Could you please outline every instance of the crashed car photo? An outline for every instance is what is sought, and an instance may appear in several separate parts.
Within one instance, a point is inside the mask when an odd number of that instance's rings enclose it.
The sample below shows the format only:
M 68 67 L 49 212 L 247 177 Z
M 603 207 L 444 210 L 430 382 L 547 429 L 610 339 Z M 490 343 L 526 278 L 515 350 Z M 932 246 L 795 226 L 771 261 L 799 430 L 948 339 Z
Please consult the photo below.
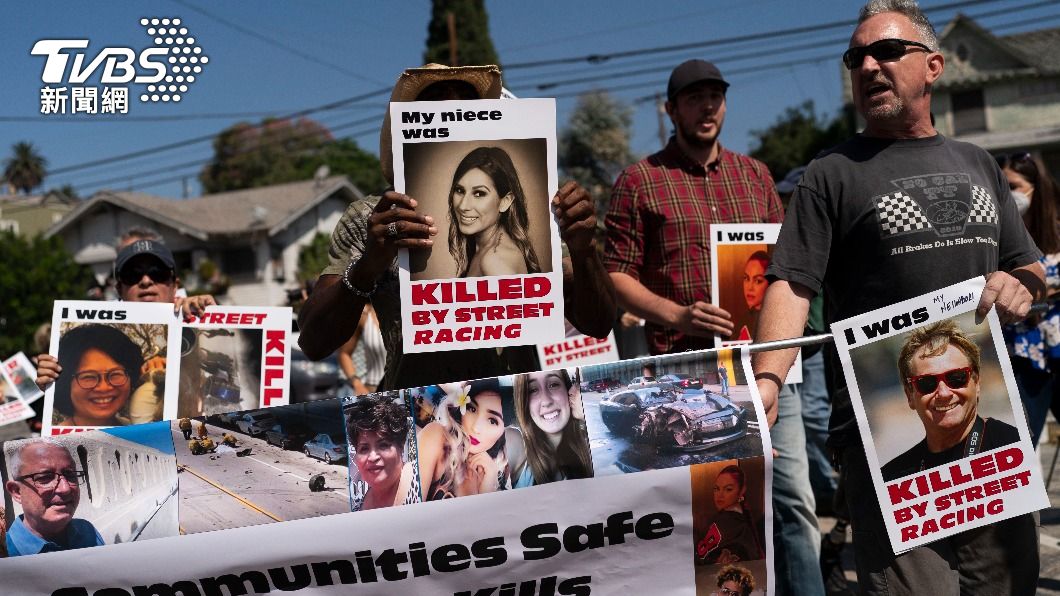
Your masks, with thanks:
M 611 395 L 598 402 L 602 421 L 612 433 L 641 442 L 651 443 L 661 450 L 699 451 L 742 438 L 747 432 L 747 409 L 711 392 L 693 391 L 683 392 L 670 383 L 657 383 Z

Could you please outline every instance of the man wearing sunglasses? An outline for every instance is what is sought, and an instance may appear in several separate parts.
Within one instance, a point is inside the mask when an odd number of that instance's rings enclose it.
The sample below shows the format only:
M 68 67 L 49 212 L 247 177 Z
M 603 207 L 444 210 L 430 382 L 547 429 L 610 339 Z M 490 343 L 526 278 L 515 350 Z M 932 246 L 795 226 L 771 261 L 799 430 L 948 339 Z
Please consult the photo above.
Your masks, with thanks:
M 978 415 L 980 395 L 980 349 L 953 321 L 943 321 L 912 331 L 903 345 L 898 358 L 898 371 L 909 407 L 916 412 L 925 430 L 925 439 L 882 466 L 883 479 L 887 482 L 962 458 L 1017 442 L 1020 436 L 1016 428 L 993 418 L 983 418 Z
M 1004 176 L 989 154 L 975 146 L 945 138 L 934 129 L 931 112 L 931 86 L 942 77 L 944 62 L 933 27 L 914 0 L 872 0 L 863 7 L 842 63 L 849 71 L 853 103 L 866 123 L 864 131 L 848 141 L 819 155 L 807 168 L 792 197 L 767 275 L 770 279 L 755 340 L 760 342 L 801 336 L 812 297 L 823 291 L 827 298 L 826 319 L 829 324 L 979 276 L 988 278 L 977 310 L 981 317 L 994 307 L 1004 323 L 1024 318 L 1036 296 L 1044 296 L 1044 272 L 1037 262 L 1040 253 L 1027 233 Z M 957 593 L 1033 593 L 1039 566 L 1033 519 L 1028 514 L 897 555 L 891 553 L 845 380 L 835 372 L 828 445 L 835 453 L 852 521 L 860 589 L 869 594 Z M 775 419 L 780 385 L 795 358 L 795 350 L 776 350 L 752 355 L 756 379 L 770 421 Z M 825 351 L 832 371 L 842 371 L 834 348 Z
M 14 502 L 21 505 L 23 512 L 11 525 L 5 538 L 8 556 L 26 555 L 104 545 L 104 541 L 93 525 L 87 520 L 74 518 L 80 497 L 80 486 L 85 477 L 85 472 L 77 469 L 68 450 L 60 444 L 47 439 L 32 439 L 20 443 L 8 460 L 8 480 L 4 486 Z

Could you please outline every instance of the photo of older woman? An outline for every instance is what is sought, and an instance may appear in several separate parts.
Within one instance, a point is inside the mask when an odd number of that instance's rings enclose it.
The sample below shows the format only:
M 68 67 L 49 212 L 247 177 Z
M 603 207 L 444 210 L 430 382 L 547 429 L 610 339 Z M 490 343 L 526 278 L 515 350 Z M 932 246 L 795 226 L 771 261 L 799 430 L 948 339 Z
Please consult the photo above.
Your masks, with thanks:
M 351 493 L 353 511 L 369 510 L 420 502 L 421 493 L 415 466 L 406 448 L 411 422 L 409 412 L 398 392 L 383 394 L 372 394 L 355 398 L 343 408 L 346 421 L 351 456 L 350 477 L 355 485 Z
M 593 472 L 587 433 L 578 385 L 573 383 L 567 369 L 522 374 L 514 376 L 514 398 L 518 427 L 510 427 L 505 431 L 513 487 L 520 488 L 562 480 L 593 477 Z
M 417 433 L 420 475 L 424 500 L 435 500 L 494 492 L 508 487 L 508 465 L 505 450 L 505 420 L 504 389 L 496 378 L 462 384 L 443 398 L 434 412 L 435 419 Z
M 87 324 L 75 327 L 60 337 L 58 362 L 63 372 L 55 384 L 54 396 L 53 423 L 58 426 L 114 426 L 127 424 L 129 398 L 138 387 L 144 360 L 142 348 L 114 325 Z
M 500 147 L 479 147 L 467 154 L 456 167 L 449 195 L 449 250 L 457 264 L 456 277 L 473 277 L 536 273 L 541 271 L 540 262 L 529 239 L 528 226 L 527 200 L 511 157 Z

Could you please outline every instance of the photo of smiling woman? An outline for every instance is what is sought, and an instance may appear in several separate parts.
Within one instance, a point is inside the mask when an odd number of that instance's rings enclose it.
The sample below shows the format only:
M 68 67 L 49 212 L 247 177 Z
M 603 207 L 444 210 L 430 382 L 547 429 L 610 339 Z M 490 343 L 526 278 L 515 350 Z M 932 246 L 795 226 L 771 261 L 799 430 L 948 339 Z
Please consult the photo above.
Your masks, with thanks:
M 142 348 L 115 325 L 88 324 L 75 327 L 66 332 L 60 339 L 58 359 L 62 372 L 55 384 L 53 424 L 59 426 L 87 426 L 100 427 L 124 425 L 128 423 L 128 405 L 132 394 L 142 385 L 141 376 L 144 360 Z
M 562 480 L 593 477 L 592 462 L 578 384 L 573 383 L 567 369 L 516 375 L 514 379 L 514 397 L 518 427 L 510 427 L 506 430 L 509 462 L 513 487 L 520 488 Z
M 541 273 L 552 271 L 549 203 L 544 139 L 508 139 L 492 141 L 463 141 L 410 144 L 404 146 L 406 193 L 421 202 L 423 210 L 432 216 L 439 231 L 433 249 L 410 252 L 410 276 L 412 281 Z
M 508 465 L 505 449 L 505 420 L 504 389 L 496 378 L 470 382 L 444 397 L 434 412 L 434 420 L 417 433 L 420 475 L 424 501 L 494 492 L 508 487 Z
M 350 475 L 353 488 L 351 492 L 352 511 L 360 511 L 421 502 L 421 491 L 411 452 L 405 447 L 412 421 L 409 412 L 398 392 L 383 394 L 373 394 L 357 397 L 343 409 L 346 420 L 351 457 Z

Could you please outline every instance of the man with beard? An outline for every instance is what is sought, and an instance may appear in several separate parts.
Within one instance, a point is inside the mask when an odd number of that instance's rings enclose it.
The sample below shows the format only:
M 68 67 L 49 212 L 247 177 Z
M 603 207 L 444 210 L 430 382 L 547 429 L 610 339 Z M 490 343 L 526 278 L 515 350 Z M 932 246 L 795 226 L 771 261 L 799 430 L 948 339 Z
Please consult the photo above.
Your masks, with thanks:
M 993 158 L 979 147 L 946 139 L 934 129 L 930 112 L 932 85 L 942 76 L 944 62 L 933 27 L 914 0 L 873 0 L 864 6 L 842 62 L 849 71 L 854 106 L 867 122 L 864 132 L 817 157 L 808 167 L 793 194 L 767 276 L 772 280 L 765 297 L 756 340 L 762 342 L 802 335 L 812 297 L 824 290 L 828 324 L 915 297 L 978 276 L 987 276 L 977 313 L 982 317 L 994 306 L 1002 321 L 1011 322 L 1025 317 L 1035 296 L 1044 296 L 1044 272 L 1036 260 L 1041 256 L 1028 235 L 1004 177 Z M 892 553 L 844 378 L 835 374 L 828 444 L 836 454 L 852 524 L 860 591 L 867 594 L 1034 594 L 1039 568 L 1035 521 L 1029 514 L 965 532 L 898 555 Z M 755 378 L 770 420 L 776 415 L 779 386 L 796 357 L 793 349 L 753 354 Z M 834 347 L 826 350 L 834 371 L 842 371 Z
M 613 281 L 620 308 L 646 320 L 645 330 L 652 355 L 713 348 L 715 335 L 729 338 L 735 329 L 730 313 L 708 301 L 711 295 L 710 226 L 715 223 L 780 223 L 784 213 L 768 168 L 760 162 L 722 147 L 719 138 L 727 110 L 726 93 L 729 86 L 716 66 L 704 60 L 689 60 L 674 68 L 668 81 L 666 109 L 675 130 L 665 149 L 627 168 L 617 179 L 605 223 L 607 238 L 604 263 Z M 818 566 L 819 533 L 808 471 L 799 399 L 785 400 L 784 420 L 773 433 L 774 444 L 779 454 L 773 481 L 779 590 L 799 594 L 824 593 Z M 795 385 L 786 388 L 795 395 Z

